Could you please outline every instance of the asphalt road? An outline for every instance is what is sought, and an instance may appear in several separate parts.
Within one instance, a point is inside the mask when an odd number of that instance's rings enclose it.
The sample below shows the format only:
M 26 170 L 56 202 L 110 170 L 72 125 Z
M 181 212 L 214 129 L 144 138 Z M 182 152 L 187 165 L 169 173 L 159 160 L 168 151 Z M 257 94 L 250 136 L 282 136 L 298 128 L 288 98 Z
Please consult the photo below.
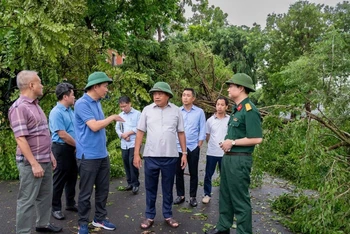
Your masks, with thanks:
M 165 233 L 192 234 L 199 234 L 215 225 L 218 219 L 218 201 L 219 187 L 213 187 L 213 195 L 210 204 L 202 204 L 203 186 L 205 162 L 205 150 L 202 150 L 200 162 L 199 178 L 200 184 L 197 195 L 198 207 L 192 208 L 189 204 L 189 199 L 188 195 L 189 187 L 189 175 L 185 176 L 186 186 L 186 202 L 179 205 L 174 205 L 173 210 L 173 217 L 180 222 L 180 226 L 175 229 L 168 226 L 164 221 L 161 210 L 161 200 L 162 202 L 161 188 L 158 189 L 157 208 L 157 214 L 153 227 L 146 231 L 140 229 L 140 223 L 144 216 L 145 208 L 145 194 L 143 174 L 143 170 L 141 168 L 140 177 L 141 184 L 139 193 L 135 196 L 129 191 L 118 191 L 117 187 L 126 185 L 125 178 L 116 179 L 112 179 L 110 185 L 110 192 L 107 205 L 109 220 L 118 226 L 115 231 L 107 231 L 91 227 L 90 233 L 103 234 L 121 233 L 136 234 L 161 234 Z M 268 234 L 269 233 L 292 233 L 280 224 L 279 224 L 277 215 L 270 210 L 269 200 L 285 191 L 274 184 L 266 183 L 260 188 L 252 189 L 251 191 L 253 211 L 253 229 L 254 233 Z M 16 202 L 19 181 L 0 181 L 0 234 L 6 234 L 15 233 L 15 224 Z M 68 211 L 64 211 L 66 219 L 61 221 L 51 218 L 52 223 L 63 227 L 63 233 L 77 233 L 78 229 L 77 220 L 78 220 L 77 213 Z M 33 233 L 35 233 L 35 217 L 33 217 Z M 236 233 L 235 228 L 231 228 L 231 234 Z M 92 219 L 94 210 L 92 210 L 90 217 Z M 174 188 L 174 199 L 176 196 L 176 192 Z M 94 203 L 92 197 L 92 208 Z

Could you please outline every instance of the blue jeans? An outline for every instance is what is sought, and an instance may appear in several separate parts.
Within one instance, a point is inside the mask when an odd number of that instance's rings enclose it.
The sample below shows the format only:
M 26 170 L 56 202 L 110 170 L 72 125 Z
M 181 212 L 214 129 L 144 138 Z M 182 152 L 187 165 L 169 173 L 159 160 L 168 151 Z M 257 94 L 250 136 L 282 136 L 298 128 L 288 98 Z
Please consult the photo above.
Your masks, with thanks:
M 207 195 L 211 197 L 212 185 L 212 177 L 215 171 L 217 163 L 219 167 L 219 171 L 221 168 L 221 163 L 222 157 L 219 157 L 207 155 L 206 160 L 206 166 L 204 182 L 204 195 Z

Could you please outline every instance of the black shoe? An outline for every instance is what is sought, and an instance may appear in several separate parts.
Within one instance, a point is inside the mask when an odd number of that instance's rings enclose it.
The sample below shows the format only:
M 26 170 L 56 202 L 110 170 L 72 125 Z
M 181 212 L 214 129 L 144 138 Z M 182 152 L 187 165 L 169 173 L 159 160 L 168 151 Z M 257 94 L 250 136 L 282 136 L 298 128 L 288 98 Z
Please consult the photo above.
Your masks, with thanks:
M 176 204 L 180 204 L 184 202 L 185 201 L 185 197 L 178 196 L 174 201 L 173 203 Z
M 198 205 L 197 201 L 195 197 L 191 197 L 190 200 L 190 204 L 192 207 L 196 207 Z
M 140 187 L 136 186 L 132 188 L 132 192 L 135 196 L 138 192 L 139 190 L 139 188 Z
M 61 227 L 57 227 L 51 224 L 47 225 L 49 226 L 37 227 L 36 228 L 36 232 L 48 232 L 57 233 L 62 231 L 62 228 Z
M 78 212 L 78 207 L 76 203 L 74 206 L 66 206 L 65 210 L 69 211 Z
M 61 211 L 52 211 L 52 215 L 55 219 L 60 220 L 66 219 L 65 218 L 65 217 Z
M 205 232 L 205 234 L 230 234 L 230 230 L 222 231 L 220 231 L 215 228 L 211 230 Z
M 125 187 L 124 188 L 125 191 L 129 191 L 132 190 L 133 186 L 132 185 L 128 185 Z

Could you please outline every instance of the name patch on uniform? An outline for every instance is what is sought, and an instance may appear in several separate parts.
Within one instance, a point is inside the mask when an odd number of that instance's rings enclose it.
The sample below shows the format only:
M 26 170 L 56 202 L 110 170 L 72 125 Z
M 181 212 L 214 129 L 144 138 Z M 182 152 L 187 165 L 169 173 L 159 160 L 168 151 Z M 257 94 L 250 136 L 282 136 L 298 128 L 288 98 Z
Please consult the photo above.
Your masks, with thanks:
M 251 103 L 246 103 L 245 105 L 246 111 L 250 111 L 252 108 L 250 104 Z

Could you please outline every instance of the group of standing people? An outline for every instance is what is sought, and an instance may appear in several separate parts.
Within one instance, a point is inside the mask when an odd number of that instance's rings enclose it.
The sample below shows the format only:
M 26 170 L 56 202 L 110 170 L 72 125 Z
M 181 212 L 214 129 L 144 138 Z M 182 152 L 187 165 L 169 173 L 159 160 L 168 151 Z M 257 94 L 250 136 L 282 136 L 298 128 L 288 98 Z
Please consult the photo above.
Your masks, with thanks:
M 218 165 L 221 173 L 219 206 L 220 216 L 218 224 L 207 234 L 228 233 L 233 221 L 233 216 L 237 217 L 237 233 L 252 233 L 251 220 L 251 209 L 249 196 L 250 172 L 254 147 L 262 141 L 260 114 L 248 97 L 249 92 L 255 91 L 250 77 L 245 74 L 235 74 L 227 83 L 229 96 L 236 104 L 233 108 L 231 116 L 227 116 L 228 100 L 224 97 L 219 97 L 216 102 L 216 113 L 206 121 L 204 111 L 193 104 L 197 95 L 192 88 L 185 88 L 182 94 L 183 106 L 179 108 L 169 101 L 173 96 L 170 86 L 164 82 L 157 82 L 150 91 L 154 103 L 145 107 L 142 112 L 132 108 L 130 98 L 125 96 L 119 98 L 118 104 L 122 112 L 118 115 L 104 116 L 100 101 L 108 93 L 108 84 L 113 81 L 103 72 L 95 72 L 89 76 L 84 95 L 75 104 L 74 87 L 68 83 L 61 83 L 56 88 L 57 105 L 51 110 L 48 121 L 38 103 L 38 97 L 42 95 L 43 86 L 37 73 L 33 71 L 22 71 L 17 76 L 17 84 L 21 95 L 9 109 L 9 118 L 17 143 L 16 160 L 20 175 L 20 187 L 17 202 L 16 233 L 30 233 L 35 208 L 37 217 L 36 224 L 36 232 L 59 232 L 63 229 L 50 224 L 50 214 L 57 219 L 65 219 L 62 209 L 61 197 L 65 189 L 66 210 L 78 213 L 79 234 L 89 234 L 88 226 L 91 207 L 90 199 L 95 187 L 95 214 L 91 225 L 113 231 L 117 227 L 107 219 L 106 203 L 109 191 L 110 163 L 106 145 L 107 141 L 105 127 L 116 121 L 115 129 L 121 141 L 122 156 L 127 180 L 125 189 L 137 195 L 139 189 L 139 170 L 142 165 L 140 149 L 146 134 L 142 155 L 144 163 L 146 202 L 145 218 L 139 226 L 143 229 L 148 229 L 153 225 L 156 214 L 156 201 L 159 178 L 161 173 L 162 196 L 162 209 L 165 223 L 174 228 L 179 226 L 172 213 L 172 204 L 182 204 L 185 200 L 184 171 L 187 164 L 190 176 L 189 204 L 193 207 L 197 207 L 198 168 L 200 149 L 205 139 L 208 144 L 203 203 L 209 203 L 211 198 L 211 179 Z M 80 177 L 78 202 L 75 201 L 75 189 L 78 173 Z M 173 189 L 175 180 L 177 197 L 173 200 Z

